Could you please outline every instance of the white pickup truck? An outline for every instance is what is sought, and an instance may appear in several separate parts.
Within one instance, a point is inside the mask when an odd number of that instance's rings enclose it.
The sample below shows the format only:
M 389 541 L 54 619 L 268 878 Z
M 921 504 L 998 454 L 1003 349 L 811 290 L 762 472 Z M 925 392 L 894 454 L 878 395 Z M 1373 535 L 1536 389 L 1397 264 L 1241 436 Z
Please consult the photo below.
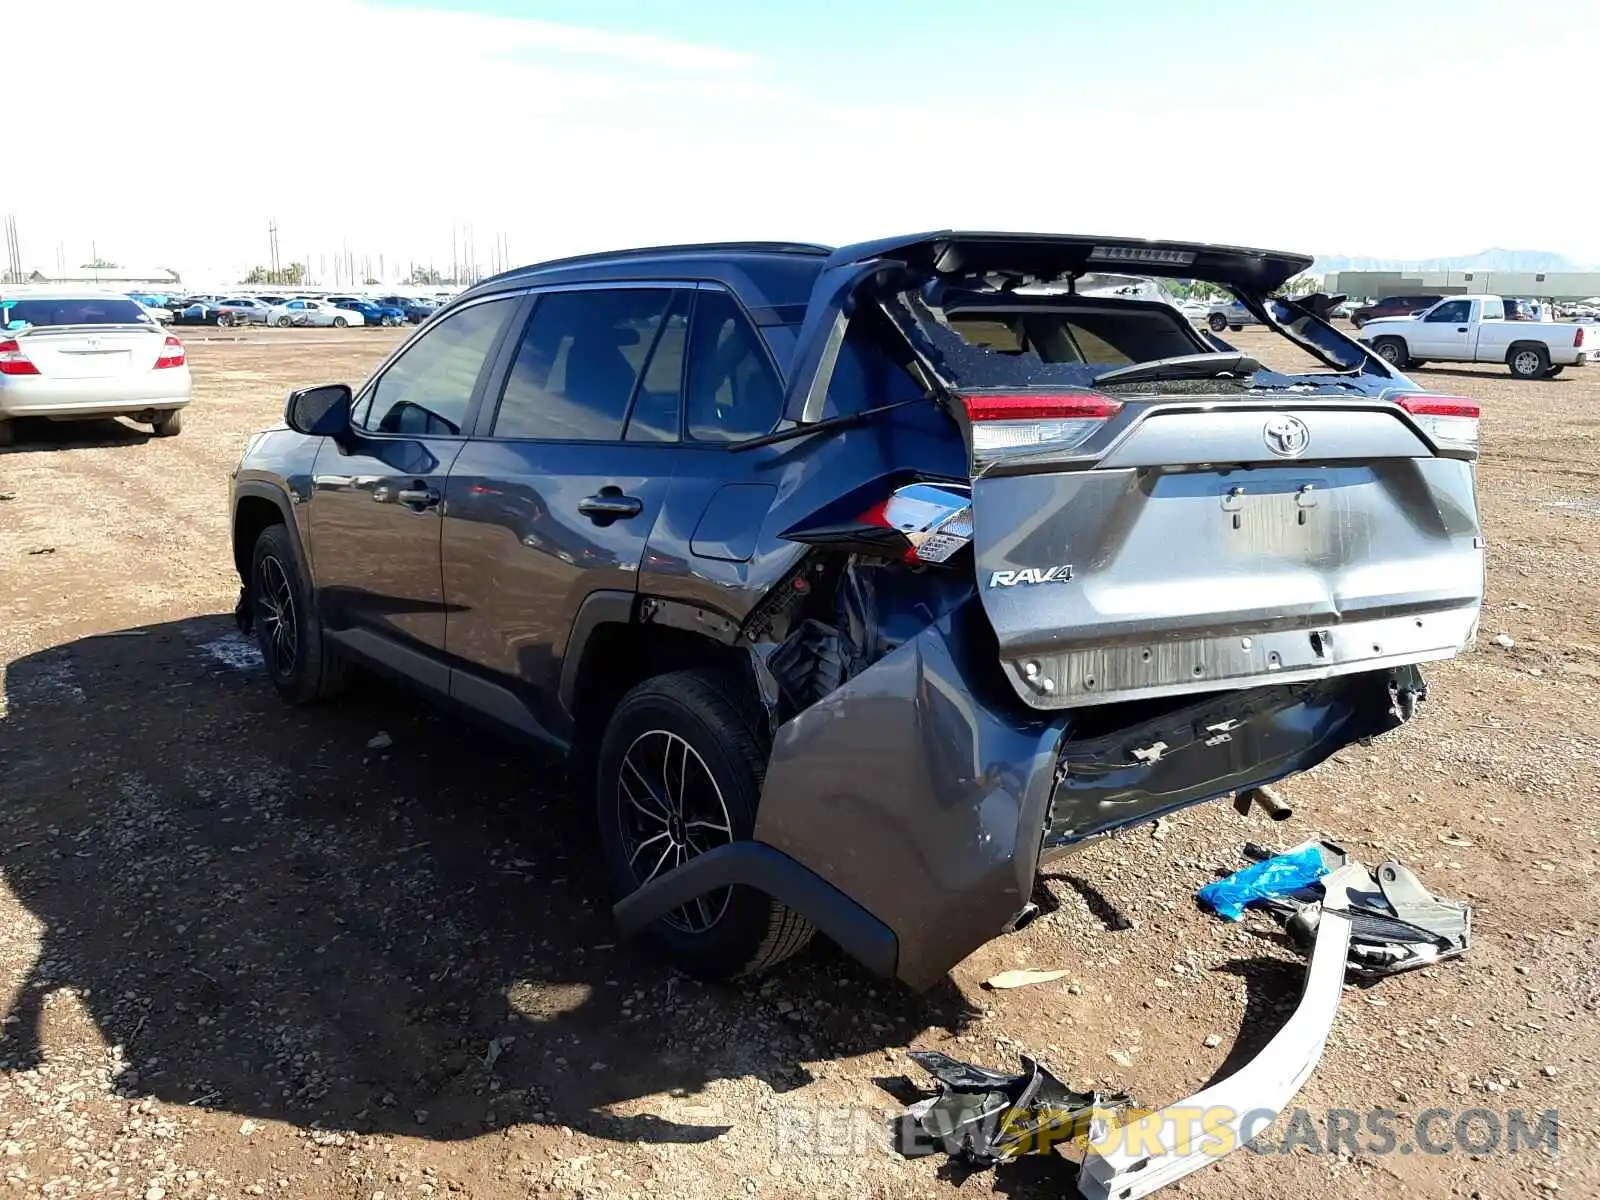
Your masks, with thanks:
M 1358 339 L 1397 368 L 1422 365 L 1429 361 L 1506 363 L 1514 377 L 1525 379 L 1553 378 L 1565 367 L 1600 361 L 1600 338 L 1595 331 L 1582 325 L 1544 320 L 1507 319 L 1508 306 L 1518 312 L 1517 302 L 1491 295 L 1447 297 L 1412 316 L 1370 320 L 1360 328 Z

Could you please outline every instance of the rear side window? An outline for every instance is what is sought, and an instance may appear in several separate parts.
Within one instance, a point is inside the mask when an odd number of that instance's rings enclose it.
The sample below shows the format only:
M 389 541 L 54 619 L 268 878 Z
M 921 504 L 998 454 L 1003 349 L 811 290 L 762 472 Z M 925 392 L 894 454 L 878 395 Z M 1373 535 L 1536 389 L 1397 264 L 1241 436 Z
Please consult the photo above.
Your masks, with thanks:
M 1483 310 L 1483 320 L 1500 320 L 1505 318 L 1504 304 L 1498 300 L 1485 300 Z
M 130 299 L 112 297 L 48 298 L 41 297 L 10 302 L 0 299 L 0 311 L 4 312 L 0 325 L 20 321 L 36 326 L 98 325 L 111 324 L 149 324 L 149 319 L 138 305 Z
M 702 441 L 728 442 L 769 433 L 778 422 L 783 400 L 782 388 L 758 335 L 731 296 L 715 289 L 697 292 L 690 339 L 688 384 L 686 395 L 686 425 L 690 437 Z
M 620 441 L 634 391 L 676 294 L 671 290 L 656 288 L 554 292 L 541 295 L 525 328 L 502 394 L 492 433 L 495 437 L 581 441 Z M 659 375 L 653 382 L 663 386 Z
M 676 294 L 657 338 L 632 404 L 625 435 L 627 441 L 674 442 L 679 438 L 682 386 L 687 346 L 689 316 L 693 298 L 693 292 L 681 291 Z
M 409 345 L 386 369 L 372 388 L 358 421 L 367 429 L 388 434 L 443 436 L 460 435 L 471 397 L 498 335 L 517 305 L 516 299 L 504 299 L 473 305 L 451 314 Z

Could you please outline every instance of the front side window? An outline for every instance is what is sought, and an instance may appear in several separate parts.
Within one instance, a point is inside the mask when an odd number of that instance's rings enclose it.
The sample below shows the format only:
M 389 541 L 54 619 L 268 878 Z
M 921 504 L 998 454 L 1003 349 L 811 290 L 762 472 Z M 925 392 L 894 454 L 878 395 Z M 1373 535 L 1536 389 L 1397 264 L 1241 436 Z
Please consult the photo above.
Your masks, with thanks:
M 688 384 L 686 394 L 686 423 L 689 436 L 697 440 L 730 442 L 771 432 L 781 413 L 784 392 L 759 339 L 733 297 L 721 291 L 709 290 L 698 292 L 690 336 Z
M 1465 322 L 1469 319 L 1471 311 L 1471 301 L 1459 300 L 1441 304 L 1428 313 L 1425 320 L 1431 323 Z
M 387 368 L 371 388 L 357 423 L 376 433 L 435 436 L 460 434 L 472 395 L 499 332 L 516 307 L 517 300 L 508 298 L 465 307 L 437 324 L 413 342 Z
M 620 288 L 553 292 L 540 296 L 525 328 L 504 387 L 492 432 L 494 437 L 576 441 L 620 441 L 636 387 L 676 293 L 666 288 Z

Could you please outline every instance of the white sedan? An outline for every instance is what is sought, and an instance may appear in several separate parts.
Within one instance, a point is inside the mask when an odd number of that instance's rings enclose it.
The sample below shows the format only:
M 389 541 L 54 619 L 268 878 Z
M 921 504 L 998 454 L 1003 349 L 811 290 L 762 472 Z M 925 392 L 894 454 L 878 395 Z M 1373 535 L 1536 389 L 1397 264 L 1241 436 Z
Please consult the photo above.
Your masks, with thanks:
M 342 327 L 364 324 L 364 319 L 359 312 L 337 308 L 323 301 L 304 299 L 296 299 L 271 308 L 267 323 L 281 327 L 298 326 L 323 326 Z

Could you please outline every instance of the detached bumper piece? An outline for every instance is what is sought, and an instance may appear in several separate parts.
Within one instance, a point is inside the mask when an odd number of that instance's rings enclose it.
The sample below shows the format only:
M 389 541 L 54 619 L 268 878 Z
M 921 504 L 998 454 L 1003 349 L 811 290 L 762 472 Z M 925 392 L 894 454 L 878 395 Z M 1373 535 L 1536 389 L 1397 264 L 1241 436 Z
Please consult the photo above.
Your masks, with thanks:
M 1023 1154 L 1041 1153 L 1087 1135 L 1093 1122 L 1109 1108 L 1120 1108 L 1127 1103 L 1127 1096 L 1077 1092 L 1065 1086 L 1035 1060 L 1023 1054 L 1021 1074 L 1009 1075 L 959 1061 L 937 1051 L 915 1051 L 908 1056 L 935 1079 L 939 1093 L 910 1106 L 905 1118 L 928 1139 L 953 1157 L 976 1166 L 990 1166 L 1012 1160 Z
M 1118 1128 L 1097 1119 L 1079 1176 L 1079 1191 L 1084 1200 L 1137 1200 L 1207 1165 L 1249 1141 L 1281 1113 L 1318 1064 L 1339 1007 L 1350 940 L 1351 889 L 1365 883 L 1366 871 L 1356 866 L 1344 866 L 1324 878 L 1317 932 L 1301 1000 L 1294 1013 L 1260 1053 L 1239 1071 L 1184 1100 Z

